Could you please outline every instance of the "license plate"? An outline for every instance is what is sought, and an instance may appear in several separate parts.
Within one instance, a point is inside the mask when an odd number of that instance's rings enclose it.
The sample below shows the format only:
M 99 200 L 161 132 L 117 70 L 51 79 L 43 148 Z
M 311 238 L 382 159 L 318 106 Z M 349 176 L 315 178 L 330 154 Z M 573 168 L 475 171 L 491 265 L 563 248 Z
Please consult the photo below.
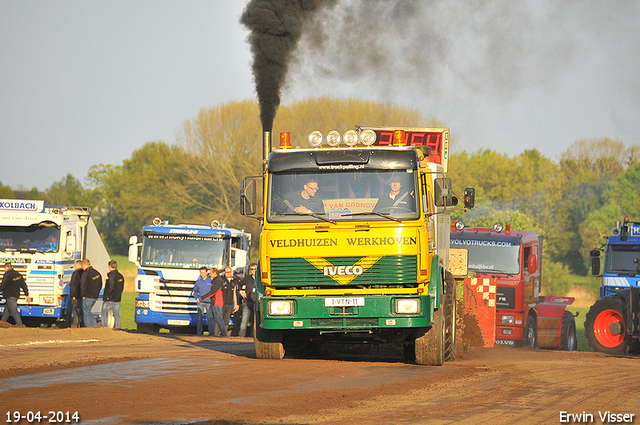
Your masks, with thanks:
M 344 307 L 361 306 L 365 306 L 365 300 L 363 297 L 347 298 L 342 297 L 340 298 L 325 298 L 325 307 Z
M 169 325 L 187 326 L 190 325 L 190 321 L 188 320 L 175 320 L 169 319 L 167 322 L 168 326 Z

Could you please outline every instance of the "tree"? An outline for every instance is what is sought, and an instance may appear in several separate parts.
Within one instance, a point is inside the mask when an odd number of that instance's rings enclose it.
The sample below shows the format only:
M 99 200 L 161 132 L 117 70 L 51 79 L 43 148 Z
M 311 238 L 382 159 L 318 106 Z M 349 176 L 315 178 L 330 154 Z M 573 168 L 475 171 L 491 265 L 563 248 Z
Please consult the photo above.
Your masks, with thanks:
M 12 190 L 10 186 L 6 185 L 3 185 L 0 181 L 0 199 L 14 199 L 15 197 L 14 191 Z
M 72 174 L 68 173 L 64 178 L 57 182 L 55 182 L 44 192 L 44 199 L 48 205 L 78 206 L 85 206 L 85 192 L 79 180 L 75 178 Z

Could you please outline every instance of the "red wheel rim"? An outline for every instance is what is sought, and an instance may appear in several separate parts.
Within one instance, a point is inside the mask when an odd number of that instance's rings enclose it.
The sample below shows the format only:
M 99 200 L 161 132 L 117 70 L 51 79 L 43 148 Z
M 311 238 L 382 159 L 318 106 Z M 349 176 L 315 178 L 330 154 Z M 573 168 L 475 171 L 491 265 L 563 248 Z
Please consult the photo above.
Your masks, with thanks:
M 594 334 L 598 342 L 603 346 L 609 348 L 613 348 L 619 346 L 624 340 L 626 332 L 626 327 L 622 315 L 618 312 L 611 309 L 603 311 L 596 316 L 594 323 Z M 610 326 L 615 323 L 619 323 L 623 332 L 617 336 L 611 333 Z

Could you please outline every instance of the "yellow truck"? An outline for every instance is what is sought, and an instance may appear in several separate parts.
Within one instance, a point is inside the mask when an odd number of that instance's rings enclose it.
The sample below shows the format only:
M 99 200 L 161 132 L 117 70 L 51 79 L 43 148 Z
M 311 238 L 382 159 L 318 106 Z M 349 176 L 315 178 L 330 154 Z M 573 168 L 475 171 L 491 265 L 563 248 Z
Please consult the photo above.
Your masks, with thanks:
M 263 135 L 264 170 L 262 174 L 243 179 L 241 190 L 241 214 L 262 219 L 259 265 L 255 284 L 256 292 L 254 341 L 257 358 L 280 359 L 288 352 L 295 355 L 311 352 L 323 343 L 402 344 L 406 360 L 428 365 L 442 365 L 444 361 L 455 357 L 455 282 L 448 270 L 450 211 L 458 202 L 446 175 L 449 151 L 449 130 L 436 128 L 358 127 L 341 133 L 334 130 L 324 134 L 319 131 L 309 133 L 310 149 L 292 149 L 289 133 L 280 133 L 280 147 L 270 152 L 271 136 L 268 132 Z M 464 208 L 473 207 L 474 189 L 465 189 Z M 262 209 L 256 205 L 262 198 Z M 264 196 L 258 195 L 260 185 Z

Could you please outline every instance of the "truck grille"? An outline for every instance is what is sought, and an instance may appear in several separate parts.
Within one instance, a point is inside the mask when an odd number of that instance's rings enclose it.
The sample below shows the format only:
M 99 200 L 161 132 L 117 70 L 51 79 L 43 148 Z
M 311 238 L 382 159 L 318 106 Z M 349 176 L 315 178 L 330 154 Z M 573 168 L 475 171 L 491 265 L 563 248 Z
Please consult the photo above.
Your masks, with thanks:
M 496 294 L 496 307 L 502 309 L 507 309 L 511 310 L 515 309 L 515 288 L 511 287 L 497 287 Z
M 188 314 L 197 314 L 197 304 L 195 299 L 190 296 L 195 282 L 183 281 L 162 281 L 155 284 L 153 290 L 149 295 L 150 309 L 154 312 Z
M 366 268 L 363 273 L 349 282 L 348 286 L 380 287 L 399 286 L 417 283 L 417 256 L 409 255 L 374 257 L 370 259 L 363 257 L 327 257 L 323 259 L 334 266 L 352 266 L 359 262 Z M 271 282 L 273 286 L 282 287 L 317 287 L 338 286 L 341 284 L 329 276 L 325 276 L 323 270 L 316 267 L 304 258 L 279 258 L 271 260 Z

